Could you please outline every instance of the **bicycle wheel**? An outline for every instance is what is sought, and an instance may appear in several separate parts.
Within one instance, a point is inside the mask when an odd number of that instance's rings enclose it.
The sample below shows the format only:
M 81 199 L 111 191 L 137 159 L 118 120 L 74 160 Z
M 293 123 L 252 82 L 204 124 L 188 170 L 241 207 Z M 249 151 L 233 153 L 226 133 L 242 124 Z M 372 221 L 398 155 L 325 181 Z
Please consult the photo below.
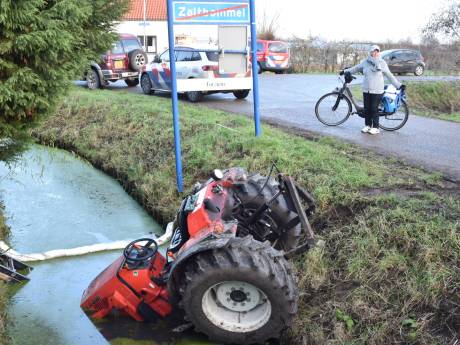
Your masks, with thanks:
M 384 130 L 389 131 L 394 131 L 399 129 L 403 127 L 407 121 L 409 116 L 409 110 L 406 102 L 402 99 L 401 105 L 395 113 L 386 115 L 380 115 L 379 122 L 379 127 Z
M 335 110 L 333 109 L 337 102 L 340 92 L 331 92 L 321 97 L 317 102 L 315 108 L 315 112 L 316 116 L 320 122 L 326 125 L 331 126 L 336 126 L 341 124 L 347 120 L 351 114 L 352 108 L 350 100 L 346 96 L 342 95 L 342 97 L 337 105 Z

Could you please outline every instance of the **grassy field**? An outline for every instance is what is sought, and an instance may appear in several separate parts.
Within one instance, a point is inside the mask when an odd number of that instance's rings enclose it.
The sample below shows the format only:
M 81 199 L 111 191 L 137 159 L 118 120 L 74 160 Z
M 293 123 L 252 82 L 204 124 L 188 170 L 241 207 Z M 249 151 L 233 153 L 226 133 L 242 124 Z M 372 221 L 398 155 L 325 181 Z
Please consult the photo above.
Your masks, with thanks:
M 299 313 L 294 325 L 282 341 L 286 344 L 447 344 L 455 338 L 460 327 L 460 240 L 459 235 L 460 185 L 446 180 L 439 174 L 422 171 L 391 160 L 370 155 L 353 146 L 330 139 L 290 133 L 268 126 L 263 126 L 263 136 L 255 139 L 252 121 L 248 118 L 185 103 L 180 104 L 185 188 L 189 191 L 196 181 L 206 179 L 211 169 L 241 166 L 252 172 L 267 173 L 273 161 L 313 193 L 318 202 L 318 209 L 312 220 L 313 228 L 326 245 L 296 259 L 301 296 Z M 176 192 L 172 121 L 169 99 L 150 97 L 123 92 L 100 91 L 92 92 L 75 87 L 54 114 L 45 119 L 31 132 L 40 142 L 74 151 L 97 167 L 112 175 L 162 223 L 172 218 L 183 197 Z
M 7 345 L 6 329 L 5 318 L 5 310 L 7 298 L 6 297 L 6 285 L 0 280 L 0 345 Z M 3 240 L 6 236 L 8 232 L 8 228 L 7 228 L 3 214 L 3 207 L 0 202 L 0 240 Z
M 451 121 L 460 122 L 460 81 L 437 81 L 435 82 L 407 82 L 407 91 L 408 105 L 411 113 L 419 115 Z M 362 93 L 360 85 L 353 85 L 352 90 L 353 94 L 357 99 L 362 100 Z

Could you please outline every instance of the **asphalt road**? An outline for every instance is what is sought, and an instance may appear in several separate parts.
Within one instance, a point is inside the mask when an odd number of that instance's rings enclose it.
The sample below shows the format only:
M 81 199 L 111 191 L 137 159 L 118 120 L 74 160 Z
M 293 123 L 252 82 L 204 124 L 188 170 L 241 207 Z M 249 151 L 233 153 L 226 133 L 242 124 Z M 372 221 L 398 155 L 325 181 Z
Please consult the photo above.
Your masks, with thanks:
M 329 136 L 337 137 L 369 149 L 371 155 L 378 153 L 395 157 L 410 164 L 420 166 L 426 169 L 439 171 L 451 178 L 460 181 L 460 123 L 450 122 L 411 115 L 403 128 L 394 132 L 388 132 L 382 131 L 380 135 L 373 136 L 359 132 L 363 125 L 363 120 L 356 115 L 352 116 L 343 124 L 337 127 L 329 127 L 322 124 L 317 120 L 314 114 L 314 106 L 320 96 L 333 90 L 340 83 L 335 75 L 303 75 L 299 74 L 279 75 L 265 73 L 260 76 L 260 106 L 262 120 L 284 126 L 308 131 Z M 253 112 L 252 94 L 245 100 L 235 100 L 232 94 L 214 94 L 204 98 L 201 104 L 209 107 L 251 116 Z M 460 79 L 456 77 L 416 77 L 404 76 L 397 79 L 419 81 L 449 79 Z M 110 89 L 126 89 L 124 82 L 118 82 L 109 86 Z M 140 87 L 129 89 L 133 92 L 141 92 Z M 360 83 L 359 77 L 354 83 Z M 408 102 L 410 108 L 410 98 Z

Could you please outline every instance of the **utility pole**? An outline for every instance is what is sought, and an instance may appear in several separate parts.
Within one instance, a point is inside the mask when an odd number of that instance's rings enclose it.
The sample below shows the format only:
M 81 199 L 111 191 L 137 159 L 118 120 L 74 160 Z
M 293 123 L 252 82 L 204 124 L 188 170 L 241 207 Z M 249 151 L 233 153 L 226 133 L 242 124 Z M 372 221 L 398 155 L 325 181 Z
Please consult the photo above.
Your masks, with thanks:
M 143 24 L 144 31 L 144 35 L 143 44 L 145 52 L 147 52 L 147 48 L 146 31 L 146 10 L 147 0 L 144 0 L 143 3 L 144 7 L 143 8 L 143 12 L 144 26 Z

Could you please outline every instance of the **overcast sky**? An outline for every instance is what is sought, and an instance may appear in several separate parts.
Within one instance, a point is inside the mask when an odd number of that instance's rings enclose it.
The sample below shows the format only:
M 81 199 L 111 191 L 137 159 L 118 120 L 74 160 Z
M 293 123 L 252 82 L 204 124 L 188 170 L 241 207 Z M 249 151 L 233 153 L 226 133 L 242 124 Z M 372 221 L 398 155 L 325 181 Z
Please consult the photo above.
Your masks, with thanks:
M 431 14 L 437 11 L 445 4 L 445 0 L 351 0 L 347 1 L 333 0 L 256 0 L 256 10 L 260 18 L 265 9 L 269 18 L 279 12 L 279 34 L 283 37 L 289 37 L 293 35 L 305 37 L 310 34 L 332 40 L 339 40 L 343 39 L 371 41 L 396 40 L 410 38 L 414 41 L 420 41 L 420 30 L 427 22 Z
M 265 11 L 269 19 L 279 13 L 279 24 L 278 35 L 285 39 L 294 36 L 307 38 L 310 33 L 314 36 L 319 36 L 328 40 L 340 40 L 345 39 L 355 41 L 381 42 L 387 40 L 397 41 L 409 38 L 415 43 L 420 41 L 420 30 L 427 22 L 431 14 L 442 8 L 448 0 L 351 0 L 347 1 L 339 0 L 256 0 L 256 10 L 259 23 Z M 217 35 L 217 29 L 203 26 L 176 26 L 176 34 L 181 32 L 191 34 L 195 36 L 202 37 L 206 35 L 213 36 Z

